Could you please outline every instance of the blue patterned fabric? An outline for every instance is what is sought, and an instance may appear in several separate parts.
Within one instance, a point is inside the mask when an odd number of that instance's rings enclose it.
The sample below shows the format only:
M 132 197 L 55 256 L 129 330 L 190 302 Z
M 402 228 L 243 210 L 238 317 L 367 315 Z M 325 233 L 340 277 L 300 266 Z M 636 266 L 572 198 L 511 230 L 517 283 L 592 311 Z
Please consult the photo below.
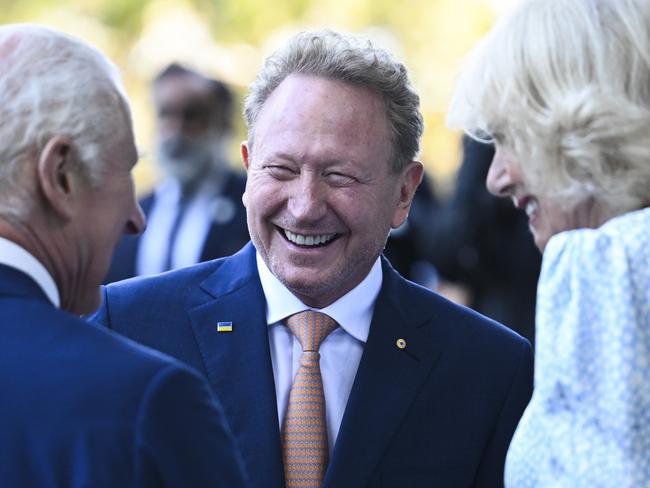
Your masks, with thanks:
M 598 229 L 581 229 L 558 234 L 549 241 L 545 251 L 538 290 L 537 329 L 537 348 L 535 362 L 535 389 L 532 399 L 519 424 L 508 453 L 506 465 L 506 486 L 514 488 L 541 487 L 567 488 L 594 487 L 638 488 L 650 486 L 650 207 L 614 218 Z

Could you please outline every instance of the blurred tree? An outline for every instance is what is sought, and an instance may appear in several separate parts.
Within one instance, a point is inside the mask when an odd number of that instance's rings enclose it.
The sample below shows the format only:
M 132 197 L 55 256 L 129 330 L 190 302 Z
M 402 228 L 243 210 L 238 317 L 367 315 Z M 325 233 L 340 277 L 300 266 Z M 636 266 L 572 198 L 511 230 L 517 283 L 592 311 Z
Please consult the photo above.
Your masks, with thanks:
M 0 0 L 0 22 L 37 22 L 46 23 L 85 38 L 107 52 L 122 69 L 134 107 L 134 118 L 139 140 L 148 146 L 151 139 L 151 114 L 148 110 L 148 83 L 155 71 L 168 62 L 175 60 L 185 61 L 227 81 L 242 95 L 267 53 L 296 30 L 323 27 L 363 32 L 392 51 L 409 66 L 414 83 L 420 94 L 426 127 L 421 157 L 438 183 L 450 180 L 459 162 L 458 135 L 447 130 L 444 125 L 446 107 L 462 57 L 491 24 L 495 15 L 492 6 L 502 4 L 505 0 L 342 0 L 157 0 Z M 244 136 L 243 126 L 239 125 L 237 140 Z
M 107 26 L 121 33 L 120 38 L 131 41 L 135 38 L 140 31 L 142 26 L 143 13 L 150 0 L 100 0 L 95 2 L 96 6 L 88 11 L 89 14 L 96 14 L 99 20 Z

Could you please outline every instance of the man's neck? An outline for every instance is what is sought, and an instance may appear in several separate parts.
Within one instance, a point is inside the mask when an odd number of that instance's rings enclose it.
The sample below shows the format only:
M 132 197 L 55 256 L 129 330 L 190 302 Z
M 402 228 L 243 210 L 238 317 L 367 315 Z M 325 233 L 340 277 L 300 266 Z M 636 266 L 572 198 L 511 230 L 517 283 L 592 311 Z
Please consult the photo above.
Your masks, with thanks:
M 59 291 L 50 271 L 46 267 L 41 259 L 40 259 L 24 244 L 25 240 L 20 238 L 18 234 L 10 228 L 7 227 L 5 221 L 0 221 L 0 260 L 0 264 L 6 265 L 16 269 L 24 273 L 29 276 L 38 284 L 54 306 L 60 307 L 60 298 Z
M 4 216 L 0 217 L 0 237 L 21 249 L 12 251 L 12 256 L 21 262 L 27 261 L 28 274 L 34 278 L 36 273 L 38 284 L 43 288 L 47 288 L 46 293 L 50 299 L 57 307 L 61 306 L 62 300 L 61 270 L 65 268 L 64 255 L 57 255 L 57 250 L 61 248 L 61 241 L 48 233 L 46 228 L 47 224 L 39 216 L 35 215 L 22 220 Z M 12 266 L 11 260 L 7 259 L 5 264 Z M 17 268 L 23 270 L 22 266 Z

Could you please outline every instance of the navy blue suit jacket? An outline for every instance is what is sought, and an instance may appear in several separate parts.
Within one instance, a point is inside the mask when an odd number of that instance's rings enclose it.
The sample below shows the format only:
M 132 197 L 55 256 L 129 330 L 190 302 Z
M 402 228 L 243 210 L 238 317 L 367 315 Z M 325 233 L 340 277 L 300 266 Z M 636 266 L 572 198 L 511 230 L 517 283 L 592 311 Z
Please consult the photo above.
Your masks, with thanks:
M 225 222 L 213 221 L 203 244 L 199 261 L 202 262 L 230 255 L 238 251 L 249 239 L 245 209 L 242 202 L 242 195 L 245 189 L 246 181 L 246 176 L 235 171 L 231 171 L 224 185 L 221 195 L 233 203 L 235 209 L 233 217 Z M 104 282 L 109 283 L 136 276 L 136 261 L 142 233 L 138 235 L 126 235 L 122 237 L 115 250 L 110 267 Z M 139 203 L 145 215 L 149 215 L 154 205 L 156 197 L 155 193 L 151 193 L 142 198 Z M 162 246 L 167 246 L 165 242 L 160 242 Z
M 323 486 L 335 488 L 387 487 L 502 487 L 504 457 L 512 435 L 532 392 L 532 353 L 529 343 L 506 328 L 400 277 L 383 259 L 383 285 L 375 307 L 371 327 Z M 256 267 L 254 247 L 250 244 L 234 256 L 152 277 L 136 278 L 104 288 L 104 304 L 94 319 L 130 337 L 176 357 L 203 372 L 220 398 L 233 433 L 239 442 L 254 487 L 277 488 L 284 487 L 279 424 L 265 312 L 265 301 Z M 217 322 L 233 322 L 233 332 L 217 333 Z M 395 345 L 398 338 L 406 339 L 407 347 L 401 350 Z
M 203 379 L 185 365 L 86 322 L 54 307 L 34 281 L 25 274 L 11 267 L 0 265 L 0 486 L 5 487 L 219 487 L 244 486 L 242 461 L 234 440 L 223 419 L 223 413 Z

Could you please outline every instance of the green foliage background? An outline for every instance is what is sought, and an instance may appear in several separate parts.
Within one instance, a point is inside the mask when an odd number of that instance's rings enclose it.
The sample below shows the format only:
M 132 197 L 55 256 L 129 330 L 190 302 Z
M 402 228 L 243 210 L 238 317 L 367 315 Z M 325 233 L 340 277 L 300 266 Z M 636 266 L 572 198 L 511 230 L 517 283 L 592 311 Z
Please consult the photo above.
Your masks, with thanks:
M 267 0 L 0 0 L 0 23 L 33 22 L 47 24 L 86 39 L 107 53 L 121 69 L 132 103 L 137 139 L 145 154 L 150 151 L 153 132 L 153 117 L 147 84 L 157 71 L 171 61 L 180 61 L 226 81 L 234 87 L 241 99 L 266 55 L 289 36 L 299 30 L 326 27 L 364 34 L 395 53 L 409 67 L 413 81 L 421 96 L 426 126 L 421 158 L 442 188 L 451 180 L 459 159 L 458 144 L 459 134 L 449 131 L 444 125 L 444 115 L 456 75 L 464 55 L 493 22 L 497 11 L 508 0 Z M 135 173 L 139 190 L 146 190 L 156 179 L 154 165 L 145 157 Z M 232 143 L 233 164 L 238 164 L 238 143 L 246 134 L 240 120 Z

